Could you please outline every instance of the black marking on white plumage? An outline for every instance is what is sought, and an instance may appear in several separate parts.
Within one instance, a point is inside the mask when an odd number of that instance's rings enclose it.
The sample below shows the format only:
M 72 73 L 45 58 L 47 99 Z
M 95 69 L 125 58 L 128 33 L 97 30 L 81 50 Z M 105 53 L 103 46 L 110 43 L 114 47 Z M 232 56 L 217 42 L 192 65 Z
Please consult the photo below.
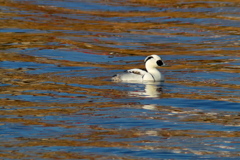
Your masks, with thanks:
M 162 66 L 164 64 L 162 60 L 159 60 L 156 62 L 158 66 Z
M 140 75 L 142 74 L 138 71 L 134 70 L 127 70 L 124 72 L 131 73 Z M 139 69 L 145 71 L 147 72 L 147 70 L 145 69 Z
M 148 56 L 145 60 L 144 62 L 146 63 L 148 60 L 154 58 L 152 56 Z

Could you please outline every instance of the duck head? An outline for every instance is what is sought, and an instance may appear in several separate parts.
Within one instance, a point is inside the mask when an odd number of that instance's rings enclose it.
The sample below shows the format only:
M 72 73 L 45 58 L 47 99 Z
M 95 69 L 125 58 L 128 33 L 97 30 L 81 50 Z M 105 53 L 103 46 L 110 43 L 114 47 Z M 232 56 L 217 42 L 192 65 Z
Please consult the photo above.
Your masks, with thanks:
M 155 68 L 159 66 L 161 66 L 165 65 L 160 56 L 156 55 L 151 55 L 147 57 L 146 57 L 144 61 L 145 62 L 145 66 L 147 70 Z

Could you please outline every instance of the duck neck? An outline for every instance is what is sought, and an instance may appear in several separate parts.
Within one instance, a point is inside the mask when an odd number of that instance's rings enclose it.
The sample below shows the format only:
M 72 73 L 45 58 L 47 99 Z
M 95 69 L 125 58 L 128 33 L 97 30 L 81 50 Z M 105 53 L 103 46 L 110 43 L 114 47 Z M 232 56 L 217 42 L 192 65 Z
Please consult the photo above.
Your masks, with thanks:
M 154 67 L 150 67 L 146 65 L 145 67 L 146 67 L 147 72 L 152 73 L 150 74 L 159 73 L 158 69 Z
M 154 79 L 154 81 L 164 81 L 164 78 L 161 73 L 156 67 L 157 66 L 155 66 L 150 63 L 146 63 L 145 65 L 147 72 L 151 74 Z
M 154 67 L 155 68 L 151 67 L 146 67 L 148 73 L 150 73 L 154 78 L 154 80 L 159 81 L 162 79 L 162 76 L 158 69 Z

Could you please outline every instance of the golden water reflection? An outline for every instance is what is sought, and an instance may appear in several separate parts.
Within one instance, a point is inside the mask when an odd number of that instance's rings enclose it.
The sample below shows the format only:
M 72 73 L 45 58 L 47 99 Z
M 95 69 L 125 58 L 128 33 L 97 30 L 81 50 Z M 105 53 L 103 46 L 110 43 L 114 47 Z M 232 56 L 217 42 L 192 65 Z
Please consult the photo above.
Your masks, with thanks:
M 110 1 L 89 1 L 90 4 L 109 6 L 113 9 L 107 7 L 88 9 L 59 6 L 60 2 L 68 4 L 75 1 L 68 2 L 60 0 L 54 4 L 40 4 L 36 1 L 12 1 L 2 0 L 0 4 L 1 31 L 0 42 L 0 80 L 1 108 L 0 112 L 1 148 L 0 157 L 4 159 L 48 158 L 59 159 L 125 159 L 170 158 L 174 156 L 205 158 L 216 158 L 229 157 L 234 158 L 239 156 L 239 134 L 240 116 L 238 110 L 239 100 L 239 42 L 239 2 L 235 0 L 230 0 L 226 3 L 220 0 L 213 2 L 197 2 L 193 0 L 181 1 L 162 1 L 130 0 L 122 2 Z M 109 80 L 111 76 L 126 69 L 144 67 L 141 58 L 151 54 L 162 55 L 168 65 L 159 69 L 166 77 L 166 82 L 162 84 L 128 84 L 114 83 Z

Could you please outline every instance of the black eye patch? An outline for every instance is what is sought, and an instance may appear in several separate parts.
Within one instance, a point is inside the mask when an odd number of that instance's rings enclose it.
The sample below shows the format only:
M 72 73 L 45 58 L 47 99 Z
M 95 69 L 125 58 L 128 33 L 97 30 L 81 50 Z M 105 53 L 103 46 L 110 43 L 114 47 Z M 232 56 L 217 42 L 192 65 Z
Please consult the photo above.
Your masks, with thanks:
M 149 61 L 148 60 L 153 58 L 154 57 L 150 56 L 146 58 L 145 62 Z
M 160 60 L 158 60 L 157 63 L 158 66 L 162 66 L 163 64 L 164 63 Z

